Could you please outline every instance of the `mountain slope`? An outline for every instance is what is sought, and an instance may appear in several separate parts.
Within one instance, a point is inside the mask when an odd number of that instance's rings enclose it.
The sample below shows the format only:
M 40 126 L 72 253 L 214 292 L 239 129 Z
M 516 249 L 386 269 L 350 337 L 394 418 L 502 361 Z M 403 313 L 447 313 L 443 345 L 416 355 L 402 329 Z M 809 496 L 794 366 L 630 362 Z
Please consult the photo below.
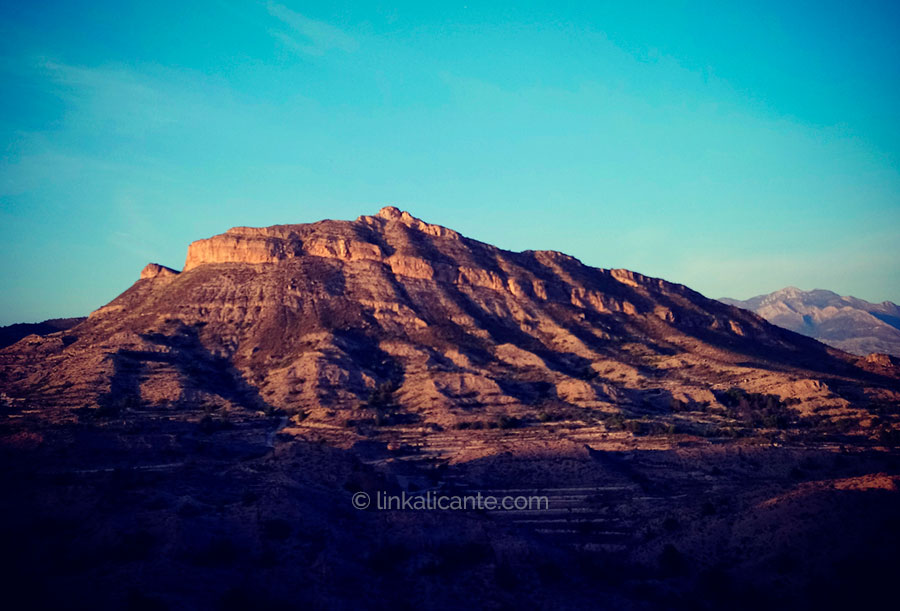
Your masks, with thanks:
M 43 338 L 30 338 L 0 352 L 0 390 L 47 406 L 121 408 L 196 406 L 279 410 L 321 422 L 415 423 L 458 427 L 479 418 L 531 418 L 572 409 L 581 417 L 627 412 L 634 415 L 669 413 L 672 405 L 716 405 L 729 387 L 804 402 L 802 410 L 842 409 L 894 382 L 883 372 L 867 373 L 852 359 L 817 342 L 772 325 L 752 313 L 705 298 L 686 287 L 627 271 L 589 268 L 570 256 L 550 251 L 507 252 L 390 208 L 356 220 L 237 229 L 191 244 L 182 273 L 151 263 L 133 286 L 75 328 Z
M 825 290 L 803 291 L 794 287 L 787 288 L 743 301 L 727 298 L 720 299 L 725 303 L 750 310 L 774 324 L 814 338 L 827 344 L 854 354 L 884 353 L 900 357 L 900 306 L 888 301 L 876 304 L 852 297 L 841 296 L 833 292 Z

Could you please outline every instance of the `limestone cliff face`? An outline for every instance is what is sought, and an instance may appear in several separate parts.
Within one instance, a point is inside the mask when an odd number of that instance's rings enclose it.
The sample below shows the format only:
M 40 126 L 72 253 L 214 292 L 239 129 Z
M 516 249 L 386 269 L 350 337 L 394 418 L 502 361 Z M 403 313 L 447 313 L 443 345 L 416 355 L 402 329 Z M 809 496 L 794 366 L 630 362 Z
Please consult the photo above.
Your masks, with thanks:
M 500 261 L 484 261 L 472 256 L 472 249 L 464 245 L 452 245 L 445 240 L 460 242 L 463 238 L 455 231 L 436 225 L 426 223 L 394 207 L 385 207 L 373 216 L 362 216 L 353 224 L 327 221 L 310 225 L 286 225 L 263 228 L 235 227 L 222 234 L 190 244 L 184 272 L 205 265 L 229 263 L 248 264 L 276 263 L 296 258 L 319 257 L 348 262 L 370 261 L 381 264 L 394 275 L 485 288 L 525 298 L 548 300 L 546 281 L 522 268 L 521 264 L 511 267 Z M 574 286 L 566 290 L 566 299 L 575 306 L 593 309 L 599 312 L 638 312 L 633 304 L 603 293 L 588 290 L 573 280 Z M 535 252 L 530 254 L 538 265 L 559 273 L 562 278 L 568 277 L 562 266 L 580 263 L 574 258 L 556 252 Z M 430 238 L 439 238 L 438 244 L 458 255 L 462 254 L 465 264 L 432 260 L 419 242 Z M 633 289 L 643 284 L 662 283 L 627 270 L 609 270 L 608 277 Z
M 200 265 L 216 263 L 273 263 L 300 255 L 300 242 L 289 235 L 268 234 L 263 230 L 240 227 L 230 230 L 224 234 L 207 239 L 196 241 L 190 244 L 183 272 L 188 271 Z
M 459 239 L 459 234 L 443 227 L 426 223 L 394 207 L 385 207 L 374 216 L 362 216 L 356 222 L 360 230 L 348 237 L 340 230 L 329 232 L 321 222 L 314 225 L 287 225 L 262 228 L 236 227 L 219 236 L 193 242 L 189 247 L 184 272 L 204 264 L 226 263 L 273 263 L 304 255 L 334 258 L 346 261 L 367 260 L 385 262 L 387 256 L 379 245 L 370 241 L 372 233 L 380 231 L 388 224 L 398 224 L 432 237 Z M 433 271 L 425 262 L 400 255 L 390 261 L 390 265 L 400 273 L 408 269 L 414 276 L 419 274 L 433 275 Z
M 846 355 L 770 324 L 751 313 L 710 300 L 684 286 L 630 272 L 589 267 L 569 255 L 550 251 L 507 252 L 389 207 L 355 220 L 254 228 L 240 227 L 190 245 L 183 272 L 149 264 L 136 284 L 73 330 L 21 342 L 0 352 L 0 390 L 65 408 L 124 402 L 144 406 L 198 405 L 280 409 L 320 421 L 355 418 L 372 410 L 388 410 L 396 418 L 444 426 L 481 414 L 526 414 L 545 410 L 613 413 L 619 410 L 666 410 L 674 401 L 687 404 L 715 403 L 715 390 L 733 386 L 807 400 L 804 409 L 847 408 L 850 402 L 818 379 L 844 380 L 849 389 L 864 375 Z

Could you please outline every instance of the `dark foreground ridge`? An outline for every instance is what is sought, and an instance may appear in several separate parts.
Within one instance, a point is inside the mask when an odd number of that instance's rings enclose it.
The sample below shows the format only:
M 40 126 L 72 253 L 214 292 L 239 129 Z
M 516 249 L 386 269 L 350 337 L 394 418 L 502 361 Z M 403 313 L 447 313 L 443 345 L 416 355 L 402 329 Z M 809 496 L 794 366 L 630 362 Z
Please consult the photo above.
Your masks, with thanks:
M 84 321 L 86 317 L 77 317 L 73 318 L 67 318 L 51 319 L 36 323 L 18 323 L 0 327 L 0 348 L 11 345 L 30 335 L 35 335 L 42 336 L 69 329 Z

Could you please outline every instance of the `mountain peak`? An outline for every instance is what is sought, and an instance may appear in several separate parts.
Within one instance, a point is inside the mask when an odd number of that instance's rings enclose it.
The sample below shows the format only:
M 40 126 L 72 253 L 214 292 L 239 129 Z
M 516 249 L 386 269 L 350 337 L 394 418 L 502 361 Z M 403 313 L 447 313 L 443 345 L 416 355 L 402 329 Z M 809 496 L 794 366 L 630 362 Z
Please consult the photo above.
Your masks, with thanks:
M 774 324 L 811 337 L 843 350 L 863 356 L 870 353 L 884 353 L 900 355 L 900 307 L 890 302 L 872 303 L 850 296 L 842 296 L 835 292 L 823 289 L 803 290 L 790 286 L 769 294 L 760 295 L 744 301 L 724 298 L 724 302 L 752 311 Z
M 383 218 L 387 220 L 400 220 L 404 218 L 409 219 L 415 219 L 409 212 L 403 211 L 394 206 L 385 206 L 378 211 L 375 216 L 379 218 Z
M 436 237 L 448 237 L 457 239 L 461 237 L 459 233 L 442 226 L 428 223 L 414 216 L 406 211 L 402 211 L 398 208 L 394 206 L 385 206 L 376 213 L 375 217 L 361 217 L 357 220 L 365 222 L 369 218 L 374 218 L 401 223 L 411 228 Z
M 790 285 L 780 290 L 775 292 L 774 294 L 783 295 L 798 295 L 806 292 L 793 285 Z

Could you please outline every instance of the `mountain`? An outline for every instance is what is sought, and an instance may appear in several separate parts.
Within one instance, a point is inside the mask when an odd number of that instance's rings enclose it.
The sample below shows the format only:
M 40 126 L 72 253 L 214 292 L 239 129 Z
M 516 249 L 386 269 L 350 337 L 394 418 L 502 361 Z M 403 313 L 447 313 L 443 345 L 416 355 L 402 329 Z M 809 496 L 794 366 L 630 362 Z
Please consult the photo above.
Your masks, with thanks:
M 892 595 L 900 534 L 900 371 L 893 360 L 855 357 L 676 284 L 625 270 L 593 268 L 557 251 L 504 251 L 389 207 L 355 220 L 236 229 L 190 244 L 182 270 L 149 263 L 131 287 L 76 326 L 42 336 L 30 335 L 0 350 L 0 537 L 4 541 L 0 587 L 11 607 L 172 609 L 417 608 L 656 609 L 869 607 Z M 401 508 L 383 502 L 403 495 L 421 503 Z M 513 500 L 510 506 L 478 506 L 473 499 Z M 451 503 L 446 511 L 432 504 L 436 497 Z
M 717 393 L 732 388 L 807 401 L 805 409 L 846 406 L 864 388 L 858 382 L 866 375 L 853 360 L 814 341 L 772 325 L 746 311 L 708 299 L 685 287 L 625 270 L 592 268 L 565 254 L 549 251 L 507 252 L 391 208 L 355 220 L 254 228 L 239 227 L 190 245 L 182 272 L 150 263 L 133 286 L 74 328 L 7 347 L 0 359 L 0 390 L 50 406 L 118 408 L 127 406 L 188 405 L 235 407 L 300 414 L 315 421 L 372 420 L 378 408 L 391 408 L 378 418 L 454 427 L 476 418 L 534 418 L 538 412 L 571 408 L 608 416 L 628 409 L 638 415 L 679 402 L 688 405 L 717 403 Z
M 827 344 L 854 354 L 865 355 L 872 353 L 882 353 L 900 357 L 900 306 L 889 301 L 875 304 L 854 297 L 842 296 L 830 291 L 818 289 L 810 291 L 803 291 L 794 287 L 788 287 L 781 290 L 742 301 L 723 297 L 722 302 L 752 311 L 774 324 L 814 338 Z
M 25 337 L 32 334 L 41 336 L 68 329 L 84 321 L 84 317 L 52 319 L 37 323 L 18 323 L 0 327 L 0 348 L 13 344 Z

